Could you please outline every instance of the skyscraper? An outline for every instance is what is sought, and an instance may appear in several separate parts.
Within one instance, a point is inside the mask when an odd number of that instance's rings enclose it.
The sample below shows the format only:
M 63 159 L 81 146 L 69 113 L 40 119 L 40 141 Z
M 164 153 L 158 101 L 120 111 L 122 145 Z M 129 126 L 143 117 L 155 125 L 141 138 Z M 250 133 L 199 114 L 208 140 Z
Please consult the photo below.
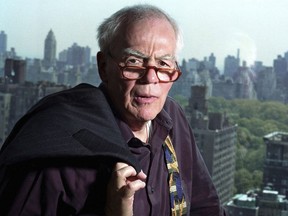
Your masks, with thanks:
M 4 31 L 1 31 L 0 34 L 0 54 L 2 53 L 4 54 L 7 50 L 7 36 Z
M 240 64 L 240 51 L 238 48 L 237 53 L 237 57 L 236 57 L 229 55 L 225 58 L 224 63 L 224 75 L 230 77 L 232 77 L 237 70 Z
M 50 67 L 55 66 L 56 62 L 56 40 L 54 34 L 52 30 L 50 30 L 45 40 L 44 51 L 44 56 L 43 63 L 44 67 Z
M 256 89 L 257 91 L 257 98 L 260 100 L 269 100 L 273 99 L 273 96 L 275 92 L 276 88 L 276 77 L 275 72 L 272 67 L 263 67 L 263 69 L 258 72 L 257 77 Z
M 189 104 L 186 108 L 189 120 L 195 136 L 197 146 L 198 146 L 210 174 L 217 190 L 222 203 L 227 203 L 233 195 L 234 178 L 235 168 L 236 140 L 237 138 L 236 125 L 230 125 L 225 116 L 221 113 L 208 113 L 208 101 L 207 86 L 192 86 L 191 91 L 191 96 L 189 100 Z
M 283 89 L 285 88 L 287 84 L 287 80 L 286 79 L 288 75 L 288 69 L 287 71 L 288 65 L 288 63 L 285 57 L 283 57 L 280 55 L 278 55 L 276 60 L 274 58 L 273 65 L 275 71 L 277 82 L 277 88 L 279 89 Z
M 263 138 L 266 145 L 266 155 L 265 159 L 264 168 L 263 182 L 264 186 L 270 186 L 274 190 L 278 191 L 280 194 L 288 196 L 288 133 L 282 132 L 274 132 L 267 135 Z
M 10 112 L 11 96 L 11 94 L 10 93 L 0 92 L 0 148 L 1 146 L 8 134 L 8 128 Z
M 6 59 L 5 61 L 5 65 L 4 72 L 5 82 L 8 84 L 22 84 L 25 82 L 26 68 L 26 62 L 23 60 L 10 59 Z
M 88 46 L 84 47 L 79 46 L 77 43 L 74 43 L 71 47 L 70 46 L 66 52 L 66 62 L 67 64 L 75 66 L 88 65 L 90 64 L 91 53 L 91 49 Z M 60 58 L 64 57 L 65 51 L 61 51 L 62 57 Z

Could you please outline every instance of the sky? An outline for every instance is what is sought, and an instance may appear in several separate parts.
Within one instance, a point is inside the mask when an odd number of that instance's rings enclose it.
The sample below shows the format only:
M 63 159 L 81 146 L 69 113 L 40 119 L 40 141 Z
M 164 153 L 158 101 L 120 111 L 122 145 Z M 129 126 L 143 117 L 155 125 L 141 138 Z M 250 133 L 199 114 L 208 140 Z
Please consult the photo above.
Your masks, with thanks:
M 57 43 L 57 53 L 69 47 L 75 42 L 81 46 L 90 46 L 93 55 L 97 53 L 98 47 L 96 40 L 96 29 L 103 20 L 122 7 L 142 3 L 150 3 L 163 9 L 177 21 L 183 33 L 184 46 L 179 55 L 179 60 L 194 58 L 201 60 L 212 53 L 216 56 L 216 66 L 222 67 L 226 56 L 231 55 L 236 56 L 239 47 L 241 61 L 245 60 L 249 65 L 256 61 L 262 61 L 265 66 L 272 66 L 274 59 L 288 51 L 288 0 L 164 0 L 100 0 L 20 0 L 0 0 L 0 29 L 8 35 L 8 50 L 13 46 L 20 57 L 43 58 L 44 48 L 44 41 L 50 29 L 54 32 Z

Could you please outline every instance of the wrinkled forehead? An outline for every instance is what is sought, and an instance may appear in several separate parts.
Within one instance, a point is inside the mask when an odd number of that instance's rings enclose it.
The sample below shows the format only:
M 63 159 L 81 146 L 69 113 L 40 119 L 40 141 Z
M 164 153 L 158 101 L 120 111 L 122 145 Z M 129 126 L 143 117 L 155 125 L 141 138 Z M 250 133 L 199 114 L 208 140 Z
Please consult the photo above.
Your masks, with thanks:
M 136 35 L 136 30 L 134 29 L 147 29 L 147 33 L 152 26 L 156 27 L 158 26 L 160 30 L 161 28 L 170 29 L 171 34 L 174 34 L 174 38 L 173 36 L 170 37 L 175 39 L 170 43 L 176 42 L 175 43 L 176 45 L 177 36 L 175 31 L 173 27 L 169 21 L 166 18 L 162 17 L 154 17 L 148 18 L 150 17 L 146 18 L 145 18 L 131 22 L 126 25 L 121 27 L 119 33 L 116 37 L 113 45 L 111 44 L 112 51 L 116 54 L 124 54 L 123 52 L 129 48 L 129 43 L 128 34 L 131 39 L 131 34 L 133 38 L 133 36 L 134 32 Z M 145 31 L 143 31 L 143 34 L 145 34 Z
M 141 19 L 137 20 L 133 20 L 128 23 L 125 24 L 122 29 L 123 29 L 123 31 L 118 31 L 123 33 L 121 34 L 127 35 L 127 33 L 131 32 L 137 26 L 142 26 L 148 30 L 149 30 L 149 27 L 154 26 L 158 26 L 158 28 L 161 28 L 161 26 L 166 26 L 166 28 L 170 28 L 173 33 L 175 34 L 175 38 L 177 38 L 177 35 L 175 30 L 173 26 L 165 17 L 161 16 L 156 16 L 158 17 L 152 16 L 153 17 L 148 17 Z

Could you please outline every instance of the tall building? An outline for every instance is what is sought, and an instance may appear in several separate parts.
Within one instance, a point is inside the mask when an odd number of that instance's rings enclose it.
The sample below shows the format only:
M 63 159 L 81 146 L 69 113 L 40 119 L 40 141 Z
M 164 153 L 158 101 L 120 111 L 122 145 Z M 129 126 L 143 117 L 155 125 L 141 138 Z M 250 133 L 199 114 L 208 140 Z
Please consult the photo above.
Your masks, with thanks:
M 254 86 L 255 78 L 254 71 L 253 71 L 248 67 L 246 66 L 246 62 L 244 61 L 242 66 L 237 69 L 233 76 L 233 80 L 236 86 L 235 96 L 237 96 L 234 98 L 253 99 L 257 99 L 257 94 L 255 90 L 255 84 Z
M 189 120 L 194 133 L 197 145 L 199 148 L 219 195 L 220 199 L 222 203 L 227 203 L 233 195 L 235 164 L 236 145 L 237 131 L 236 133 L 237 125 L 230 125 L 227 118 L 221 113 L 208 113 L 208 101 L 207 88 L 204 86 L 191 86 L 191 95 L 188 106 L 186 107 L 187 117 Z
M 60 62 L 64 62 L 66 65 L 67 59 L 67 52 L 68 52 L 66 49 L 60 52 L 59 53 L 58 58 Z
M 287 67 L 288 63 L 285 57 L 283 57 L 280 55 L 278 55 L 276 60 L 275 58 L 273 62 L 273 67 L 274 67 L 276 75 L 278 76 L 282 76 L 287 73 Z
M 272 67 L 263 67 L 263 69 L 258 71 L 257 76 L 256 88 L 257 94 L 257 98 L 264 101 L 267 100 L 272 100 L 273 98 L 273 94 L 275 93 L 276 87 L 276 78 L 275 73 Z
M 212 69 L 216 67 L 216 56 L 215 58 L 214 53 L 210 53 L 212 54 L 209 56 L 209 61 L 211 64 Z M 210 69 L 209 67 L 208 69 Z
M 21 84 L 25 82 L 26 68 L 26 62 L 23 60 L 7 59 L 5 60 L 4 73 L 5 83 L 10 84 Z
M 236 86 L 237 87 L 232 78 L 227 78 L 223 77 L 224 79 L 213 80 L 212 83 L 213 87 L 212 92 L 212 96 L 215 97 L 222 97 L 229 100 L 237 98 L 236 95 L 237 90 Z
M 288 132 L 274 132 L 264 136 L 263 139 L 266 145 L 266 153 L 264 167 L 263 178 L 263 182 L 264 186 L 269 186 L 274 190 L 279 192 L 279 194 L 285 195 L 288 197 Z
M 84 53 L 85 59 L 85 64 L 88 65 L 91 63 L 91 48 L 87 46 L 84 48 L 84 51 L 85 55 Z
M 77 43 L 75 43 L 70 47 L 69 46 L 68 50 L 62 50 L 64 51 L 60 52 L 59 57 L 61 56 L 61 60 L 64 61 L 66 60 L 66 63 L 75 67 L 78 66 L 82 66 L 91 64 L 90 63 L 91 54 L 91 50 L 88 46 L 84 47 L 79 46 Z
M 192 59 L 189 59 L 186 65 L 187 70 L 188 72 L 193 71 L 197 71 L 199 67 L 200 63 L 200 61 L 194 58 L 190 58 Z
M 257 74 L 266 68 L 264 67 L 266 66 L 264 66 L 262 61 L 255 61 L 253 67 L 253 71 Z
M 52 30 L 50 30 L 45 40 L 44 50 L 44 54 L 43 65 L 45 67 L 50 67 L 55 66 L 56 62 L 56 40 L 54 34 Z
M 9 93 L 5 93 L 0 91 L 0 149 L 5 138 L 6 137 L 8 136 L 8 128 L 10 112 L 11 96 L 11 94 Z
M 237 51 L 237 57 L 236 57 L 229 55 L 225 58 L 224 63 L 224 75 L 228 77 L 233 77 L 234 73 L 238 70 L 238 68 L 240 65 L 239 48 Z
M 0 34 L 0 55 L 1 53 L 4 54 L 7 50 L 7 36 L 4 31 L 1 31 Z
M 288 63 L 288 51 L 284 53 L 284 57 Z
M 288 62 L 285 57 L 283 57 L 280 55 L 279 55 L 276 57 L 278 58 L 273 61 L 273 65 L 275 72 L 277 80 L 277 88 L 281 89 L 286 87 L 287 85 L 287 81 L 286 81 L 288 74 Z

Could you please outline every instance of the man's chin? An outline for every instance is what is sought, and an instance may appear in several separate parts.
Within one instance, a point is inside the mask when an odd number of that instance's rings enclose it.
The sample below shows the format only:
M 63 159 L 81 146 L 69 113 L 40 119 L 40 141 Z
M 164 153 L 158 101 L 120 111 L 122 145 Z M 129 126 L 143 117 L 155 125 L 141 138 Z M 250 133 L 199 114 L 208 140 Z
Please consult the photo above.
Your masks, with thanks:
M 153 113 L 149 113 L 147 114 L 146 112 L 145 114 L 139 115 L 138 114 L 138 118 L 140 121 L 147 122 L 156 118 L 157 114 Z

